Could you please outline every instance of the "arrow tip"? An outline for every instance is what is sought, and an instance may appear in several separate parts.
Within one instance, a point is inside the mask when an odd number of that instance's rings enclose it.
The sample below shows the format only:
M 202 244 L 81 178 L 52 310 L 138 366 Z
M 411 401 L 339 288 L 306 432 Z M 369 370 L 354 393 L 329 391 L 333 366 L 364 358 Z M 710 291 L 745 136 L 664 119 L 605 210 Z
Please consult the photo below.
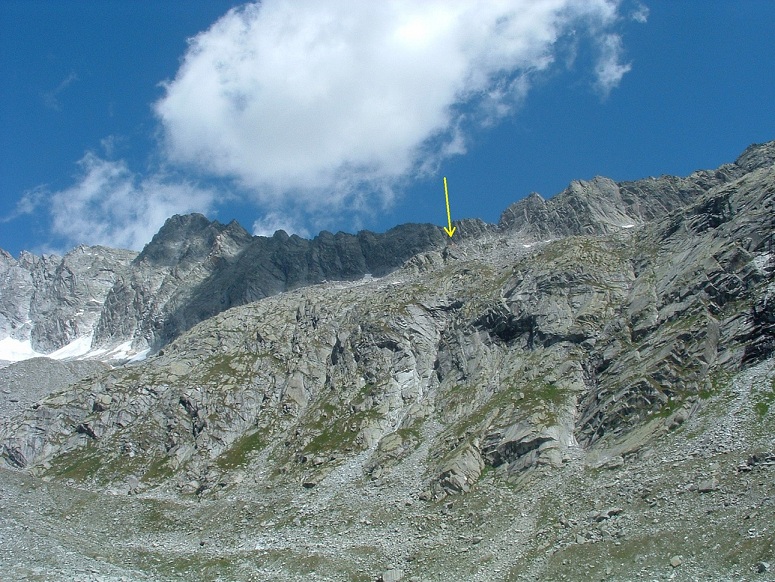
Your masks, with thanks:
M 449 228 L 445 227 L 443 228 L 446 233 L 447 233 L 449 237 L 452 237 L 456 230 L 456 227 L 452 226 L 454 227 Z

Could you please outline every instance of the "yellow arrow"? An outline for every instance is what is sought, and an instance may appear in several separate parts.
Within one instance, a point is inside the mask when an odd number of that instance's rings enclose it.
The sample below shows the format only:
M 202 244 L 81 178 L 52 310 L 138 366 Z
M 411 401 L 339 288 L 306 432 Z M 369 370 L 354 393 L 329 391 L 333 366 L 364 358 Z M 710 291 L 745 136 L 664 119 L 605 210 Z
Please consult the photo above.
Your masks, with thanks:
M 445 197 L 448 223 L 448 227 L 444 227 L 444 231 L 448 234 L 449 237 L 452 237 L 455 232 L 456 228 L 452 226 L 451 216 L 450 211 L 448 191 L 447 185 L 447 181 L 446 177 L 443 178 L 444 184 Z

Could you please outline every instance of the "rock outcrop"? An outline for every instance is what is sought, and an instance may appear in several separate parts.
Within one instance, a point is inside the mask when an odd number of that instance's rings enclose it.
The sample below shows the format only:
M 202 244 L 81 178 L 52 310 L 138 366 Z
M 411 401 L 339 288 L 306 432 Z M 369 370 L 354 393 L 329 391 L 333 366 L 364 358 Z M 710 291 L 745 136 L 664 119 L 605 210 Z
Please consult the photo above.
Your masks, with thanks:
M 775 161 L 775 142 L 749 146 L 733 164 L 726 164 L 713 171 L 700 170 L 685 178 L 669 176 L 617 183 L 608 178 L 596 177 L 589 181 L 575 181 L 564 191 L 548 200 L 535 193 L 507 208 L 500 218 L 499 228 L 522 234 L 538 240 L 588 234 L 605 234 L 643 224 L 648 221 L 665 217 L 669 213 L 680 209 L 711 189 L 733 181 L 754 170 L 769 168 Z
M 32 350 L 45 354 L 55 351 L 84 336 L 90 336 L 101 314 L 105 300 L 116 281 L 129 271 L 130 264 L 136 253 L 102 247 L 80 246 L 62 257 L 51 255 L 36 256 L 25 252 L 16 260 L 4 252 L 0 252 L 0 340 L 8 337 L 21 342 L 30 342 Z

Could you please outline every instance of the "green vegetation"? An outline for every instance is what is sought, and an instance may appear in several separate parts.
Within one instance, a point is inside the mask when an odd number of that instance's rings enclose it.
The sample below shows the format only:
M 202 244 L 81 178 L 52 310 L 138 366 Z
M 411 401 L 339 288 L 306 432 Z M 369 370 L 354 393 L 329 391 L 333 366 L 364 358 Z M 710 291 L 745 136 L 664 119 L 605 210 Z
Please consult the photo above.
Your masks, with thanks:
M 160 552 L 147 551 L 139 553 L 137 557 L 137 566 L 151 569 L 157 574 L 167 576 L 174 575 L 183 577 L 209 580 L 222 579 L 237 579 L 237 564 L 235 560 L 224 557 L 217 557 L 206 555 L 199 555 L 192 553 L 186 555 L 178 554 L 171 560 L 168 556 L 160 557 Z
M 673 414 L 679 407 L 682 403 L 682 400 L 677 397 L 672 397 L 668 399 L 668 400 L 654 415 L 654 417 L 661 418 L 667 418 Z
M 734 372 L 727 370 L 720 369 L 711 374 L 710 378 L 711 386 L 710 392 L 706 389 L 700 391 L 700 397 L 705 399 L 714 394 L 718 394 L 725 390 L 729 385 L 734 375 Z
M 72 479 L 82 482 L 94 478 L 98 471 L 103 468 L 104 458 L 93 446 L 88 446 L 83 449 L 77 449 L 68 452 L 55 458 L 47 472 L 48 474 L 65 479 Z
M 207 362 L 208 368 L 202 372 L 201 377 L 202 381 L 206 383 L 215 383 L 226 380 L 233 380 L 244 375 L 244 370 L 253 362 L 248 362 L 245 354 L 238 355 L 220 355 L 209 358 Z
M 375 420 L 381 417 L 375 410 L 367 410 L 365 411 L 356 412 L 349 416 L 338 419 L 328 426 L 305 447 L 304 452 L 311 454 L 326 452 L 339 451 L 349 446 L 354 446 L 356 438 L 361 428 L 365 425 L 367 420 Z M 353 431 L 352 427 L 357 427 Z
M 366 383 L 350 401 L 350 405 L 360 407 L 367 399 L 375 394 L 376 384 L 372 383 Z M 323 406 L 324 410 L 326 406 L 331 406 L 332 409 L 334 409 L 333 405 L 329 404 Z
M 401 438 L 405 442 L 416 442 L 420 440 L 421 436 L 419 427 L 415 426 L 400 428 L 396 432 Z
M 505 388 L 492 396 L 489 400 L 476 411 L 452 426 L 453 434 L 458 437 L 462 437 L 474 430 L 483 428 L 482 424 L 497 411 L 503 411 L 510 408 L 515 408 L 523 412 L 522 417 L 538 412 L 543 412 L 545 416 L 545 423 L 550 426 L 558 421 L 557 410 L 565 401 L 568 396 L 568 391 L 551 382 L 539 380 L 523 383 L 515 378 L 503 380 Z M 459 386 L 454 388 L 457 395 Z M 468 399 L 473 398 L 469 391 Z
M 92 481 L 101 484 L 121 483 L 130 475 L 135 475 L 142 478 L 145 483 L 157 483 L 171 477 L 174 473 L 165 456 L 158 457 L 148 465 L 147 461 L 152 455 L 151 451 L 145 454 L 132 457 L 126 455 L 112 456 L 106 448 L 98 448 L 96 444 L 90 443 L 85 446 L 68 452 L 55 458 L 46 474 L 63 479 L 72 479 L 79 482 Z
M 566 395 L 566 391 L 562 390 L 554 383 L 547 383 L 545 382 L 539 385 L 537 390 L 532 390 L 527 393 L 525 397 L 531 397 L 535 400 L 539 400 L 542 402 L 549 402 L 555 405 L 560 405 L 564 400 Z
M 246 465 L 250 458 L 251 454 L 262 449 L 266 446 L 264 431 L 257 430 L 253 432 L 245 435 L 233 442 L 231 446 L 216 459 L 215 463 L 218 468 L 225 470 L 234 469 Z
M 173 476 L 174 472 L 169 463 L 167 457 L 162 457 L 153 461 L 146 471 L 142 478 L 146 483 L 155 482 L 160 482 Z
M 758 394 L 758 401 L 754 403 L 754 409 L 760 421 L 766 416 L 769 411 L 771 406 L 775 405 L 775 378 L 771 383 L 770 389 L 763 391 Z
M 559 267 L 574 265 L 582 265 L 594 269 L 610 269 L 622 261 L 630 259 L 630 253 L 627 247 L 608 238 L 589 236 L 574 236 L 554 241 L 548 244 L 539 251 L 538 257 L 547 263 L 555 263 Z
M 174 518 L 174 512 L 172 515 L 163 509 L 160 503 L 151 502 L 145 504 L 145 509 L 141 514 L 141 522 L 139 525 L 149 532 L 156 534 L 163 531 L 175 531 L 177 525 Z

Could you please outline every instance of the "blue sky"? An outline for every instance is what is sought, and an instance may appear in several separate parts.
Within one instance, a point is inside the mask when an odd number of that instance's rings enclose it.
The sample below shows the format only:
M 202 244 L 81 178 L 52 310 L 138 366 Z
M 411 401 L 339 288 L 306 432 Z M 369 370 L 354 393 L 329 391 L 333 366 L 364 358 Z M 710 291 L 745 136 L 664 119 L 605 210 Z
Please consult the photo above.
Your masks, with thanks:
M 572 181 L 602 175 L 623 181 L 666 173 L 682 175 L 731 161 L 749 144 L 775 139 L 775 42 L 775 2 L 764 0 L 683 2 L 611 0 L 509 1 L 480 4 L 431 1 L 265 0 L 261 6 L 216 0 L 129 2 L 122 0 L 83 1 L 1 0 L 0 5 L 0 122 L 0 247 L 12 253 L 63 251 L 79 243 L 141 248 L 169 215 L 197 210 L 223 222 L 235 219 L 254 233 L 269 233 L 279 226 L 309 237 L 322 229 L 354 232 L 363 227 L 380 232 L 403 222 L 446 223 L 442 176 L 448 177 L 452 218 L 477 217 L 493 223 L 508 205 L 535 190 L 548 198 Z

